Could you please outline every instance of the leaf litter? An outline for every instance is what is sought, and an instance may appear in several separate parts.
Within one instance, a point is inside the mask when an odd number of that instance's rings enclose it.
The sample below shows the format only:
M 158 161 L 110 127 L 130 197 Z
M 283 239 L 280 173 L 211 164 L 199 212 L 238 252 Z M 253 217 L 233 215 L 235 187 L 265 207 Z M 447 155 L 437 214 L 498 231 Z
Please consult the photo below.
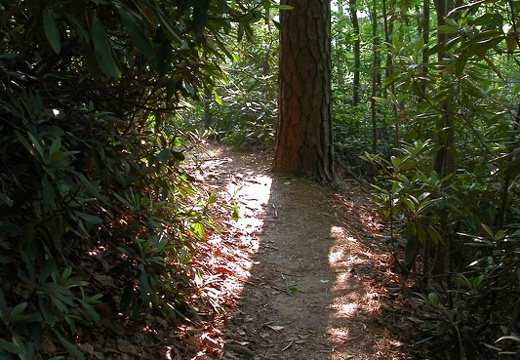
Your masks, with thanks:
M 237 205 L 239 216 L 238 223 L 232 220 L 227 209 L 216 209 L 223 231 L 213 233 L 201 247 L 200 262 L 213 280 L 208 284 L 215 306 L 208 322 L 200 332 L 186 333 L 185 338 L 193 338 L 198 347 L 189 359 L 352 359 L 412 359 L 412 349 L 406 345 L 408 334 L 413 328 L 408 301 L 411 284 L 394 272 L 388 239 L 381 218 L 370 201 L 369 186 L 339 176 L 339 190 L 333 191 L 301 178 L 271 173 L 272 149 L 265 147 L 242 151 L 210 143 L 199 181 L 209 192 L 215 191 L 222 203 Z
M 185 319 L 175 326 L 157 316 L 149 315 L 144 319 L 114 318 L 112 308 L 99 309 L 104 332 L 79 333 L 77 345 L 87 358 L 104 360 L 121 359 L 157 359 L 180 360 L 217 359 L 286 359 L 293 360 L 332 359 L 412 359 L 413 349 L 408 346 L 410 334 L 416 332 L 419 325 L 416 319 L 417 305 L 409 301 L 412 284 L 393 271 L 390 244 L 380 217 L 369 201 L 369 186 L 339 176 L 339 190 L 334 191 L 300 178 L 270 173 L 273 149 L 265 147 L 243 151 L 209 143 L 201 162 L 201 172 L 196 181 L 210 194 L 216 194 L 218 200 L 211 210 L 220 227 L 219 231 L 206 232 L 206 241 L 196 244 L 198 256 L 191 263 L 198 272 L 197 281 L 198 291 L 193 292 L 190 304 L 199 315 L 198 319 Z M 111 278 L 98 275 L 97 281 L 108 289 L 119 286 Z M 54 352 L 54 343 L 43 343 L 49 354 Z M 98 256 L 99 267 L 109 260 Z

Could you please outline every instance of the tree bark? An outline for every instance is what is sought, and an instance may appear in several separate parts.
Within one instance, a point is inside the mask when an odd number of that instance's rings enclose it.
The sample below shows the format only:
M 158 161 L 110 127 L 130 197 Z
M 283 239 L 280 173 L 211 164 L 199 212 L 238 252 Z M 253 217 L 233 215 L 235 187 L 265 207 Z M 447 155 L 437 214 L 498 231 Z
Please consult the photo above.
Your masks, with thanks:
M 373 7 L 371 16 L 372 28 L 373 45 L 372 52 L 372 72 L 371 97 L 370 101 L 371 107 L 372 138 L 372 153 L 376 154 L 377 152 L 378 143 L 377 112 L 377 105 L 375 100 L 378 90 L 378 49 L 379 43 L 377 27 L 377 1 L 373 0 L 372 7 Z
M 349 0 L 349 8 L 351 20 L 355 37 L 353 50 L 354 54 L 354 71 L 353 88 L 352 105 L 355 106 L 359 105 L 360 99 L 359 92 L 360 94 L 360 77 L 361 65 L 360 42 L 360 30 L 358 17 L 357 12 L 357 7 L 356 0 Z
M 309 177 L 327 185 L 335 186 L 332 123 L 331 80 L 331 53 L 330 49 L 331 33 L 330 24 L 331 10 L 329 1 L 301 0 L 284 0 L 281 4 L 293 6 L 293 10 L 285 10 L 281 12 L 280 61 L 279 72 L 279 108 L 275 154 L 273 168 L 274 172 L 292 173 Z

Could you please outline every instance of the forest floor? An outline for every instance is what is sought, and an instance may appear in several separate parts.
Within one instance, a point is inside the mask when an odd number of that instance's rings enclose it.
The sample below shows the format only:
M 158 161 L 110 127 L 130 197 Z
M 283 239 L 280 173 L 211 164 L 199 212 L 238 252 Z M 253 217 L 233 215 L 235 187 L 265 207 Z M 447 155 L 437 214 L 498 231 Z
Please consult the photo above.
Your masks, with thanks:
M 210 145 L 204 157 L 201 175 L 198 180 L 207 190 L 216 192 L 221 202 L 238 206 L 240 218 L 236 223 L 227 210 L 217 214 L 222 231 L 209 234 L 207 242 L 201 244 L 201 254 L 207 254 L 196 261 L 207 271 L 200 286 L 206 290 L 206 301 L 214 305 L 205 327 L 186 327 L 177 330 L 184 342 L 169 356 L 173 359 L 186 359 L 187 352 L 191 351 L 190 359 L 321 359 L 413 359 L 411 347 L 407 345 L 407 336 L 414 331 L 414 319 L 410 313 L 410 284 L 393 270 L 389 239 L 381 218 L 370 200 L 369 185 L 339 176 L 339 189 L 331 190 L 304 179 L 271 173 L 272 149 L 263 148 L 241 151 L 219 145 Z

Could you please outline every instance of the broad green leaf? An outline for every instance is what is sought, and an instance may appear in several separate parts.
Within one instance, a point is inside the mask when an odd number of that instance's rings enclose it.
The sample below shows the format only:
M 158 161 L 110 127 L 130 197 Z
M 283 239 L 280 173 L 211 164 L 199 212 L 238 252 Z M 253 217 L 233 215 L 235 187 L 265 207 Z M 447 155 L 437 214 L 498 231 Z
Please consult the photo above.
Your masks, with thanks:
M 195 23 L 196 37 L 203 40 L 203 32 L 208 20 L 208 0 L 193 0 L 194 3 L 193 8 L 193 22 Z
M 86 221 L 89 225 L 98 225 L 102 223 L 103 221 L 102 219 L 96 216 L 86 213 L 78 211 L 75 211 L 75 214 L 79 217 Z
M 437 294 L 432 292 L 428 294 L 428 300 L 431 306 L 436 307 L 438 305 L 439 301 L 439 299 Z
M 438 230 L 434 227 L 432 226 L 428 226 L 427 229 L 426 229 L 431 239 L 437 244 L 439 243 L 444 244 L 444 241 L 442 236 Z
M 153 294 L 153 290 L 151 285 L 145 268 L 143 264 L 139 264 L 138 267 L 140 275 L 139 276 L 139 286 L 142 302 L 149 306 L 152 299 Z
M 39 300 L 39 309 L 43 318 L 43 319 L 46 323 L 50 325 L 54 325 L 55 324 L 57 319 L 54 314 L 51 308 L 49 301 L 41 296 L 40 296 L 38 300 Z
M 171 22 L 166 18 L 164 16 L 162 12 L 158 10 L 157 14 L 161 20 L 160 24 L 163 26 L 166 31 L 167 36 L 173 41 L 178 42 L 176 43 L 181 44 L 185 42 L 182 38 L 180 34 L 182 32 L 178 31 L 175 31 L 170 25 Z
M 218 94 L 217 91 L 214 91 L 213 93 L 215 101 L 218 105 L 223 105 L 223 101 L 222 100 Z
M 126 9 L 121 6 L 117 6 L 118 11 L 125 26 L 128 32 L 128 34 L 131 40 L 140 52 L 142 52 L 148 59 L 152 59 L 156 56 L 152 44 L 150 40 L 138 25 L 135 19 L 135 15 Z
M 0 349 L 4 349 L 8 352 L 20 355 L 25 355 L 25 350 L 20 346 L 6 340 L 2 338 L 0 338 Z
M 237 39 L 239 43 L 242 39 L 245 31 L 244 25 L 241 23 L 238 24 L 237 35 Z
M 232 215 L 233 220 L 236 222 L 240 221 L 239 220 L 240 216 L 239 208 L 237 204 L 235 204 L 234 207 Z
M 172 151 L 171 153 L 173 157 L 177 160 L 181 161 L 185 160 L 185 157 L 183 153 L 181 152 L 176 151 Z
M 63 346 L 74 358 L 82 360 L 84 359 L 84 355 L 81 353 L 79 349 L 66 339 L 57 331 L 54 331 L 59 340 Z
M 11 311 L 10 318 L 10 322 L 14 324 L 15 323 L 23 322 L 29 319 L 29 315 L 23 313 L 27 306 L 27 302 L 22 302 L 24 303 L 17 304 Z
M 91 27 L 91 34 L 94 47 L 95 51 L 96 58 L 98 65 L 106 76 L 114 78 L 119 78 L 119 70 L 114 58 L 113 54 L 113 50 L 110 44 L 110 41 L 107 35 L 105 28 L 102 23 L 96 15 L 94 15 L 92 20 Z
M 169 149 L 163 149 L 158 153 L 157 158 L 160 162 L 164 163 L 168 161 L 169 157 L 172 155 L 172 151 Z
M 61 148 L 61 140 L 58 138 L 57 138 L 52 142 L 49 153 L 52 154 L 58 152 Z
M 203 224 L 202 224 L 198 222 L 191 224 L 190 228 L 191 228 L 192 233 L 193 233 L 199 238 L 204 238 L 205 233 Z
M 388 103 L 391 101 L 387 98 L 384 98 L 375 96 L 371 98 L 373 99 L 377 102 L 382 103 Z
M 4 314 L 6 314 L 7 309 L 7 305 L 4 293 L 2 289 L 0 287 L 0 318 L 3 318 Z
M 50 208 L 55 209 L 56 207 L 56 197 L 53 185 L 52 185 L 47 176 L 46 176 L 42 179 L 42 183 L 43 199 L 44 201 Z
M 61 50 L 61 43 L 59 30 L 56 23 L 55 18 L 53 13 L 46 8 L 45 8 L 42 15 L 43 17 L 44 32 L 53 50 L 58 54 Z
M 480 287 L 481 284 L 484 279 L 484 275 L 479 275 L 473 279 L 471 284 L 473 289 L 476 290 Z
M 407 197 L 403 199 L 403 201 L 408 209 L 413 212 L 415 212 L 416 208 L 416 203 L 410 199 L 411 196 L 410 194 L 410 197 Z

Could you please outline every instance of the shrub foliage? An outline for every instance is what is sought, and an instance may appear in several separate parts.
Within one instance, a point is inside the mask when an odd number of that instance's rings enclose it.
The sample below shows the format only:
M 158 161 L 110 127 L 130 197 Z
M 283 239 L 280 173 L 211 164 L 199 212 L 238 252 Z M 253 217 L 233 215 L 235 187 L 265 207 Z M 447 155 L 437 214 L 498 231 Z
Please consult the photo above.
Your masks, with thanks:
M 187 148 L 192 145 L 176 118 L 179 99 L 198 98 L 201 92 L 211 92 L 216 79 L 221 76 L 217 61 L 228 54 L 223 38 L 235 34 L 237 27 L 250 31 L 249 23 L 257 9 L 223 1 L 127 1 L 105 0 L 79 1 L 21 1 L 7 0 L 0 5 L 0 89 L 0 264 L 0 357 L 30 359 L 41 350 L 42 339 L 50 336 L 75 358 L 83 357 L 71 340 L 81 326 L 99 324 L 98 304 L 110 304 L 131 318 L 146 312 L 161 313 L 171 320 L 193 314 L 185 302 L 191 291 L 190 283 L 196 271 L 190 264 L 194 242 L 203 239 L 205 229 L 212 225 L 204 210 L 215 200 L 196 187 L 191 176 L 180 166 Z

